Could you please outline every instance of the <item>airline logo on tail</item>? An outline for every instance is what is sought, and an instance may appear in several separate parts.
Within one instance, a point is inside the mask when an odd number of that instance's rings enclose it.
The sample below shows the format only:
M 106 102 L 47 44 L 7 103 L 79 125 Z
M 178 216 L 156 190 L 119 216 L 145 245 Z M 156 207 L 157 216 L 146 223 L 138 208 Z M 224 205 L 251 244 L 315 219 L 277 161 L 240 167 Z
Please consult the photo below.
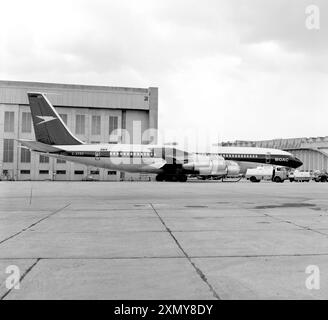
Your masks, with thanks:
M 50 116 L 35 116 L 38 118 L 44 121 L 39 122 L 37 125 L 39 125 L 43 123 L 44 123 L 57 119 L 57 118 Z

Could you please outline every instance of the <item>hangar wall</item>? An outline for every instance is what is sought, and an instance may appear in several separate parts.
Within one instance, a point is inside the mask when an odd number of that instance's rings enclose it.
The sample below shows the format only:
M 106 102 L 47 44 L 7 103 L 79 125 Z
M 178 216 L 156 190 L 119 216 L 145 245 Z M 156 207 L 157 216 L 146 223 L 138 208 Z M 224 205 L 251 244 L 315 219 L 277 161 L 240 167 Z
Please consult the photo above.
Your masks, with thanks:
M 222 143 L 222 145 L 241 146 L 250 146 L 268 148 L 274 148 L 284 150 L 290 152 L 300 159 L 303 163 L 299 170 L 313 171 L 318 170 L 324 170 L 328 171 L 328 136 L 323 137 L 298 138 L 282 139 L 277 139 L 257 141 L 245 141 L 239 140 L 232 142 L 228 142 Z
M 69 162 L 65 162 L 51 158 L 44 157 L 20 147 L 16 139 L 35 139 L 28 101 L 27 92 L 42 92 L 46 94 L 71 131 L 80 139 L 88 143 L 157 143 L 157 137 L 146 133 L 149 128 L 157 129 L 158 118 L 158 88 L 154 87 L 144 88 L 134 88 L 80 85 L 9 81 L 0 81 L 0 174 L 2 179 L 29 180 L 82 180 L 91 176 L 98 180 L 118 180 L 122 179 L 135 180 L 149 179 L 145 175 L 122 173 L 104 169 L 100 169 Z M 113 135 L 114 129 L 126 129 L 125 133 Z M 141 128 L 141 135 L 137 132 Z

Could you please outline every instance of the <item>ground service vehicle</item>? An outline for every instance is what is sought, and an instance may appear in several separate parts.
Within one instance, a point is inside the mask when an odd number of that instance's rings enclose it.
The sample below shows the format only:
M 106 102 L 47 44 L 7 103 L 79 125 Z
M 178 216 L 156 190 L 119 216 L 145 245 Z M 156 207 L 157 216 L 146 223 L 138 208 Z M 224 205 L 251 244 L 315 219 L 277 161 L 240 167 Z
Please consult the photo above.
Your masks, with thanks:
M 249 180 L 252 182 L 259 182 L 262 180 L 270 180 L 278 183 L 279 182 L 284 182 L 287 178 L 288 180 L 288 173 L 286 169 L 287 168 L 282 167 L 264 166 L 255 168 L 251 169 L 248 169 L 245 176 L 247 180 Z
M 294 172 L 290 172 L 289 177 L 290 182 L 308 182 L 312 179 L 311 174 L 311 173 L 307 171 L 303 171 L 295 170 Z

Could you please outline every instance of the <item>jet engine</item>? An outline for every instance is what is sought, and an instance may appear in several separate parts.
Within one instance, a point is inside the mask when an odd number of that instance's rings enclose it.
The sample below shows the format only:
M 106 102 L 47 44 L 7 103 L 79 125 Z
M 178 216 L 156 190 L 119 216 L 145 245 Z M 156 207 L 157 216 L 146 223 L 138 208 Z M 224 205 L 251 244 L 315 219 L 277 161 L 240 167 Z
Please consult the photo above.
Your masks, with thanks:
M 240 167 L 237 162 L 228 160 L 226 160 L 227 168 L 227 176 L 230 177 L 235 177 L 239 176 L 240 172 Z
M 216 157 L 204 156 L 202 157 L 197 157 L 190 162 L 186 163 L 183 165 L 183 169 L 184 169 L 191 172 L 206 176 L 214 176 L 218 175 L 223 176 L 227 174 L 228 170 L 226 162 L 222 157 Z

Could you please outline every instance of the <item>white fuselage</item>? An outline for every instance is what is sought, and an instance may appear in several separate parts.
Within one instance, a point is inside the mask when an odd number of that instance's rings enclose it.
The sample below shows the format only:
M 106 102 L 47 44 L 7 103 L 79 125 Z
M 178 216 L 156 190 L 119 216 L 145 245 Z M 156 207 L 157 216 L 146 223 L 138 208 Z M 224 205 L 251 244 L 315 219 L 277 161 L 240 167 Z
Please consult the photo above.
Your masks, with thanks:
M 163 167 L 174 157 L 179 160 L 179 155 L 173 155 L 167 152 L 169 148 L 161 145 L 119 144 L 83 144 L 81 145 L 55 145 L 54 147 L 60 150 L 60 152 L 52 152 L 47 155 L 68 161 L 75 162 L 91 166 L 121 171 L 134 172 L 159 173 L 163 171 Z M 201 158 L 206 157 L 212 159 L 230 160 L 238 164 L 242 173 L 246 172 L 247 168 L 253 168 L 261 164 L 270 164 L 270 160 L 274 165 L 286 165 L 293 156 L 289 153 L 281 150 L 264 148 L 240 147 L 218 147 L 215 152 L 207 153 L 188 153 L 187 162 L 194 162 Z
M 145 145 L 113 144 L 86 144 L 82 145 L 58 146 L 55 147 L 66 152 L 61 154 L 52 153 L 48 155 L 64 160 L 75 162 L 86 165 L 114 170 L 130 172 L 140 172 L 157 173 L 161 172 L 160 168 L 166 164 L 166 161 L 159 157 L 157 157 L 149 146 Z

